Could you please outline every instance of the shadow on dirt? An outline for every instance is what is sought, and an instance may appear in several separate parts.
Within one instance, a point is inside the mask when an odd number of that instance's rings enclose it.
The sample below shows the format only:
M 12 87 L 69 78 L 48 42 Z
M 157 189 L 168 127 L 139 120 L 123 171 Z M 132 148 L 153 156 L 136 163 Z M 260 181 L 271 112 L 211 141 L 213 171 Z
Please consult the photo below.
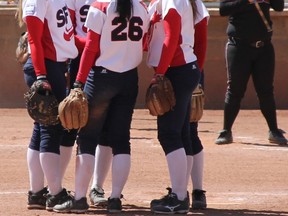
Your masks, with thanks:
M 194 215 L 211 216 L 267 216 L 265 215 L 274 216 L 288 216 L 288 212 L 273 211 L 267 210 L 261 211 L 257 210 L 239 209 L 235 210 L 227 209 L 210 209 L 210 208 L 205 210 L 199 211 L 192 211 L 193 216 Z
M 277 148 L 288 148 L 288 145 L 280 145 L 271 143 L 263 144 L 258 143 L 246 142 L 238 142 L 244 145 L 250 145 L 262 147 L 266 147 Z
M 288 212 L 273 211 L 267 210 L 260 211 L 258 210 L 238 209 L 233 210 L 229 209 L 217 209 L 209 208 L 205 210 L 192 210 L 186 215 L 205 216 L 268 216 L 266 215 L 273 216 L 288 216 Z M 132 205 L 123 205 L 123 211 L 120 213 L 115 214 L 118 216 L 153 216 L 162 215 L 160 214 L 155 214 L 151 212 L 149 207 L 140 206 Z M 90 208 L 88 212 L 85 214 L 90 214 L 111 215 L 116 215 L 107 213 L 106 209 L 95 209 L 95 210 Z

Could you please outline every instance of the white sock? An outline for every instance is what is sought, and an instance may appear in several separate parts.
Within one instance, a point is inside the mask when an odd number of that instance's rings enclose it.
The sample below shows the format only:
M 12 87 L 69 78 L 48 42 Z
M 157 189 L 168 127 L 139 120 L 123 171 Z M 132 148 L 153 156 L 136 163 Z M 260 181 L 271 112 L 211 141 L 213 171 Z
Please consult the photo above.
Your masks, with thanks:
M 75 200 L 78 200 L 82 198 L 82 197 L 86 197 L 87 192 L 91 178 L 93 173 L 95 161 L 95 156 L 88 154 L 82 154 L 76 156 L 76 164 L 75 183 Z
M 203 188 L 203 179 L 204 161 L 204 154 L 203 150 L 197 154 L 193 156 L 193 165 L 191 173 L 192 184 L 193 186 L 193 191 L 194 189 L 198 189 L 202 190 Z
M 61 146 L 60 144 L 60 175 L 62 176 L 60 176 L 62 180 L 63 180 L 65 173 L 66 170 L 71 159 L 72 154 L 73 146 L 69 147 L 65 146 Z
M 35 193 L 43 189 L 44 187 L 44 175 L 40 162 L 40 152 L 32 149 L 28 148 L 27 153 L 27 162 L 29 174 L 30 190 L 31 191 L 34 193 Z
M 56 154 L 57 153 L 45 152 L 41 152 L 40 155 L 40 160 L 43 171 L 48 184 L 49 189 L 49 193 L 52 195 L 55 195 L 62 191 L 62 185 L 60 173 L 60 165 L 59 167 L 60 161 L 60 155 Z
M 184 200 L 187 196 L 187 180 L 186 176 L 187 170 L 187 157 L 184 148 L 180 148 L 180 149 L 174 151 L 168 154 L 166 157 L 168 165 L 170 177 L 171 181 L 172 191 L 173 192 L 177 194 L 179 200 Z
M 98 143 L 95 154 L 95 164 L 93 177 L 93 181 L 91 185 L 91 189 L 99 187 L 103 189 L 103 186 L 109 170 L 111 165 L 112 159 L 112 148 L 108 146 L 99 145 Z
M 187 171 L 186 176 L 187 186 L 188 186 L 190 178 L 191 178 L 191 174 L 193 165 L 193 156 L 189 155 L 187 155 Z
M 110 198 L 119 198 L 121 197 L 122 191 L 126 183 L 130 171 L 131 163 L 131 156 L 128 154 L 118 154 L 113 157 L 112 164 L 112 190 Z

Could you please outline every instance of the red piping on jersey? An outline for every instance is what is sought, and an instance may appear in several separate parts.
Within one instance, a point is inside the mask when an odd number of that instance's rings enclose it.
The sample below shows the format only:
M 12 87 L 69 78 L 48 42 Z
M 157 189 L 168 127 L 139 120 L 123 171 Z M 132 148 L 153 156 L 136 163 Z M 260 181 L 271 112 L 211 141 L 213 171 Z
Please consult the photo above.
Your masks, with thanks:
M 75 32 L 76 26 L 76 18 L 75 11 L 71 9 L 68 9 L 72 23 L 74 29 L 74 33 L 76 36 L 76 30 Z
M 75 44 L 77 48 L 79 53 L 82 53 L 83 50 L 85 45 L 86 39 L 81 37 L 78 34 L 77 36 L 76 29 L 76 24 L 77 26 L 76 19 L 76 15 L 74 10 L 70 9 L 67 10 L 69 10 L 70 18 L 71 18 L 74 31 L 75 40 Z
M 96 1 L 92 3 L 91 6 L 98 9 L 104 13 L 105 14 L 106 14 L 107 6 L 111 3 L 109 2 L 100 2 Z

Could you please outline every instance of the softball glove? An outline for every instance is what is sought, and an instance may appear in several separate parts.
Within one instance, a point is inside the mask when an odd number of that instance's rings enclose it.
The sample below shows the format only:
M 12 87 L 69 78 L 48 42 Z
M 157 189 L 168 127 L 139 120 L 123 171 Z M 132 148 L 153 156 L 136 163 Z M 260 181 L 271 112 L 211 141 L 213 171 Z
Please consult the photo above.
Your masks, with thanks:
M 197 122 L 202 118 L 203 114 L 205 99 L 204 91 L 199 83 L 198 85 L 195 89 L 192 94 L 191 101 L 191 109 L 190 118 L 190 122 Z
M 152 81 L 146 92 L 146 98 L 145 100 L 146 106 L 152 116 L 160 116 L 169 111 L 175 106 L 176 102 L 175 96 L 172 84 L 168 78 L 162 75 L 156 75 L 152 80 Z
M 33 120 L 41 124 L 46 126 L 50 125 L 54 125 L 59 123 L 58 117 L 58 102 L 56 98 L 53 94 L 51 90 L 51 86 L 47 80 L 36 80 L 32 85 L 28 92 L 24 93 L 24 98 L 26 102 L 26 106 L 28 113 Z
M 88 103 L 87 98 L 85 94 L 82 90 L 81 88 L 73 88 L 75 89 L 71 89 L 70 94 L 61 102 L 60 102 L 58 110 L 59 116 L 59 118 L 63 127 L 69 130 L 72 129 L 79 129 L 83 127 L 87 124 L 88 118 Z

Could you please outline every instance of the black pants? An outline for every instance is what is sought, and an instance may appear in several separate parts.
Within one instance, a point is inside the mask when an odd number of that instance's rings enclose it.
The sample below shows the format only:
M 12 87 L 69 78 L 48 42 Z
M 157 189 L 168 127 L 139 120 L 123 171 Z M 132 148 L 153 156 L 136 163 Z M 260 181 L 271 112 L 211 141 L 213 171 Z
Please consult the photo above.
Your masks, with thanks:
M 203 149 L 204 148 L 202 144 L 201 140 L 198 135 L 198 122 L 190 122 L 190 134 L 192 145 L 193 156 L 201 152 Z M 204 91 L 204 69 L 200 74 L 200 79 L 199 84 L 201 84 Z
M 233 124 L 239 112 L 241 101 L 244 96 L 250 76 L 252 77 L 253 82 L 259 101 L 260 109 L 266 120 L 270 130 L 277 130 L 276 107 L 274 97 L 274 89 L 273 84 L 274 80 L 275 58 L 274 48 L 272 43 L 266 43 L 265 46 L 258 48 L 252 47 L 248 44 L 235 44 L 235 42 L 229 40 L 226 46 L 226 57 L 228 85 L 225 99 L 224 116 L 224 129 L 231 130 Z
M 73 146 L 76 138 L 76 131 L 72 130 L 74 132 L 69 132 L 65 129 L 63 133 L 63 129 L 60 124 L 55 126 L 40 126 L 40 124 L 34 121 L 34 125 L 29 147 L 29 148 L 38 151 L 59 153 L 59 142 L 61 146 Z M 66 80 L 64 74 L 66 72 L 66 68 L 65 63 L 59 63 L 48 60 L 45 61 L 47 72 L 47 77 L 52 87 L 54 94 L 58 97 L 59 102 L 65 98 L 65 90 Z M 30 56 L 23 67 L 24 79 L 29 88 L 36 80 L 36 76 L 32 62 L 32 58 Z
M 193 155 L 190 133 L 190 127 L 189 123 L 190 117 L 190 109 L 191 96 L 193 91 L 199 82 L 200 76 L 200 71 L 196 62 L 192 62 L 182 66 L 176 67 L 170 67 L 164 76 L 167 76 L 170 80 L 174 89 L 176 101 L 176 105 L 172 110 L 157 118 L 158 135 L 158 139 L 166 155 L 178 149 L 183 148 L 185 149 L 186 155 Z
M 70 89 L 73 89 L 73 85 L 75 81 L 77 76 L 77 71 L 78 73 L 81 58 L 81 54 L 80 54 L 74 59 L 69 60 L 68 67 L 68 71 L 70 75 Z
M 93 67 L 89 74 L 85 84 L 84 91 L 87 95 L 89 106 L 89 116 L 87 125 L 80 130 L 77 140 L 78 148 L 77 154 L 90 154 L 94 156 L 96 147 L 98 143 L 107 146 L 111 146 L 112 148 L 113 155 L 120 154 L 130 154 L 130 132 L 132 117 L 138 93 L 138 73 L 137 68 L 121 73 L 111 71 L 101 67 Z

